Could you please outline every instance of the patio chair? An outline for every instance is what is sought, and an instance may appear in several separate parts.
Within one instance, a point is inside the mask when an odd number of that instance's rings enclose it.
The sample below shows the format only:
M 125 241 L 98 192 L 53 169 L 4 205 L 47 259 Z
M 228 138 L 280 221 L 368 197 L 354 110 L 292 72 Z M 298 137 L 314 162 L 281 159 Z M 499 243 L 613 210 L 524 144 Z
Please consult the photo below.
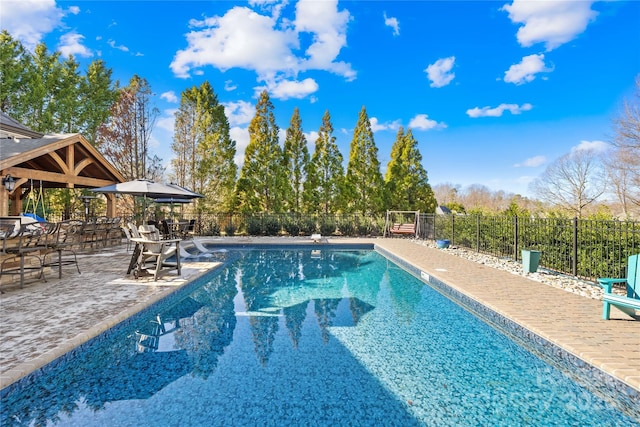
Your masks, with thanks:
M 119 217 L 112 217 L 109 222 L 109 227 L 107 231 L 106 240 L 107 245 L 120 245 L 122 239 L 121 218 Z
M 199 255 L 211 255 L 214 251 L 207 249 L 199 240 L 194 238 L 192 241 L 195 248 L 199 251 Z
M 154 280 L 157 280 L 161 273 L 166 269 L 176 269 L 179 275 L 181 275 L 181 271 L 180 256 L 175 256 L 176 262 L 169 262 L 168 259 L 177 254 L 179 246 L 179 239 L 173 247 L 173 241 L 160 239 L 160 231 L 153 225 L 141 225 L 138 230 L 143 240 L 136 243 L 141 244 L 137 267 L 134 272 L 134 276 L 138 278 L 143 270 L 147 270 L 146 265 L 150 262 L 152 263 L 151 268 Z
M 604 291 L 603 300 L 603 319 L 609 320 L 610 316 L 610 307 L 613 305 L 628 315 L 640 320 L 640 316 L 636 315 L 636 310 L 640 310 L 640 254 L 629 256 L 627 267 L 627 278 L 597 278 Z M 613 284 L 626 284 L 626 296 L 612 293 Z
M 83 227 L 81 232 L 82 236 L 82 247 L 83 249 L 87 247 L 93 248 L 96 239 L 98 228 L 97 219 L 96 218 L 87 220 Z
M 142 237 L 139 232 L 137 227 L 131 222 L 129 222 L 128 221 L 127 226 L 128 227 L 132 238 L 140 238 Z
M 42 259 L 39 254 L 46 249 L 47 229 L 39 223 L 33 223 L 31 224 L 21 224 L 18 233 L 14 232 L 14 224 L 10 224 L 11 232 L 7 226 L 4 231 L 3 245 L 2 252 L 10 256 L 2 260 L 0 267 L 0 276 L 5 275 L 20 275 L 20 287 L 23 288 L 25 273 L 29 271 L 39 271 L 38 278 L 42 278 L 46 283 Z M 6 268 L 7 264 L 15 263 L 19 259 L 18 266 Z M 29 265 L 25 264 L 25 260 L 30 260 Z
M 62 278 L 62 265 L 75 265 L 79 274 L 81 274 L 75 248 L 81 244 L 81 232 L 83 224 L 82 220 L 67 220 L 56 224 L 56 229 L 52 239 L 47 242 L 47 246 L 48 250 L 44 252 L 43 261 L 44 267 L 58 267 L 58 277 Z M 70 255 L 65 258 L 62 257 L 65 251 Z M 57 255 L 57 260 L 52 259 L 55 252 Z M 49 263 L 46 261 L 48 255 L 51 255 Z
M 196 258 L 200 255 L 196 254 L 193 254 L 189 252 L 183 247 L 181 245 L 179 252 L 179 256 L 182 258 L 187 259 Z
M 128 253 L 131 250 L 133 242 L 131 241 L 132 237 L 130 229 L 128 226 L 122 225 L 120 227 L 125 236 L 127 242 L 127 246 L 126 249 Z

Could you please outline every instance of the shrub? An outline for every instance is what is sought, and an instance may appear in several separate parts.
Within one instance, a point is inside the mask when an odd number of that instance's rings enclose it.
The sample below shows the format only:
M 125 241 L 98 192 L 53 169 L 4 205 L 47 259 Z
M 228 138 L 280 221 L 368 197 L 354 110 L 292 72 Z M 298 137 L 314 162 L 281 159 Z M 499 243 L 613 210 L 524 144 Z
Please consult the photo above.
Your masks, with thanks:
M 246 228 L 247 234 L 254 236 L 260 235 L 262 231 L 262 222 L 260 218 L 252 216 L 251 216 L 247 219 L 246 224 Z
M 300 225 L 300 230 L 303 234 L 307 235 L 315 233 L 317 228 L 315 219 L 314 218 L 306 217 L 301 220 Z
M 266 218 L 263 222 L 263 231 L 265 235 L 270 236 L 274 236 L 279 234 L 282 228 L 279 220 L 275 217 L 270 216 Z
M 224 228 L 225 234 L 228 236 L 232 236 L 235 234 L 236 230 L 236 228 L 233 223 L 229 222 Z
M 323 235 L 332 235 L 336 230 L 336 222 L 334 218 L 323 218 L 320 223 L 320 233 Z
M 220 233 L 221 230 L 220 225 L 216 222 L 214 221 L 208 224 L 208 228 L 206 230 L 205 229 L 203 234 L 207 235 L 218 236 L 222 233 Z
M 298 221 L 294 218 L 288 218 L 284 224 L 284 228 L 287 233 L 292 236 L 298 236 L 300 233 L 300 228 L 301 228 Z
M 352 218 L 343 218 L 339 221 L 338 226 L 338 228 L 341 234 L 345 236 L 352 236 L 354 233 L 355 227 L 352 221 Z

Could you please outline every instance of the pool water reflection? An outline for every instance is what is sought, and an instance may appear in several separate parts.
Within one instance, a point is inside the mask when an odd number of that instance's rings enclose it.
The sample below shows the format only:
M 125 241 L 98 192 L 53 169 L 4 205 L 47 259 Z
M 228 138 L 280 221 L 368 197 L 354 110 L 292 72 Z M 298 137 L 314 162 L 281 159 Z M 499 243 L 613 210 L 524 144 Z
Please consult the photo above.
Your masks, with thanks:
M 400 425 L 632 425 L 636 423 L 569 379 L 374 251 L 248 250 L 226 267 L 203 278 L 183 292 L 133 318 L 44 370 L 2 391 L 1 425 L 184 425 L 195 426 L 228 425 Z

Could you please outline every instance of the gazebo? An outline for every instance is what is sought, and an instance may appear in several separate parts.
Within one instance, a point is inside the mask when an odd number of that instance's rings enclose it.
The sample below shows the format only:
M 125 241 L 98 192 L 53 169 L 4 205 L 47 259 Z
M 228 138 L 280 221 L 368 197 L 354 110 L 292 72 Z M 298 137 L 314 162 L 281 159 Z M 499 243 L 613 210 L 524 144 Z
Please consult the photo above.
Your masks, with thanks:
M 32 130 L 0 111 L 0 174 L 3 186 L 0 190 L 0 216 L 17 215 L 22 211 L 24 201 L 33 186 L 44 189 L 53 188 L 95 188 L 125 181 L 124 177 L 81 134 L 43 134 Z M 116 216 L 116 196 L 110 193 L 107 197 L 107 215 L 111 217 Z

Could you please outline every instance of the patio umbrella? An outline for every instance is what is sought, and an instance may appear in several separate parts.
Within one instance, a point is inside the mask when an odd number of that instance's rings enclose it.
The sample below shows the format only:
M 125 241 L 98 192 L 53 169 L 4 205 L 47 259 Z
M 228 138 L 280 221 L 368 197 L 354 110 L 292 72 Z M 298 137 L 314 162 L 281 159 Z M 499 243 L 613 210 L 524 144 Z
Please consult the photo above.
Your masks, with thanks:
M 118 183 L 107 186 L 92 189 L 90 190 L 97 193 L 122 194 L 144 197 L 145 201 L 143 208 L 146 216 L 146 198 L 165 198 L 169 197 L 177 199 L 191 199 L 204 197 L 205 196 L 187 189 L 176 184 L 164 184 L 145 179 L 138 179 L 122 183 Z

